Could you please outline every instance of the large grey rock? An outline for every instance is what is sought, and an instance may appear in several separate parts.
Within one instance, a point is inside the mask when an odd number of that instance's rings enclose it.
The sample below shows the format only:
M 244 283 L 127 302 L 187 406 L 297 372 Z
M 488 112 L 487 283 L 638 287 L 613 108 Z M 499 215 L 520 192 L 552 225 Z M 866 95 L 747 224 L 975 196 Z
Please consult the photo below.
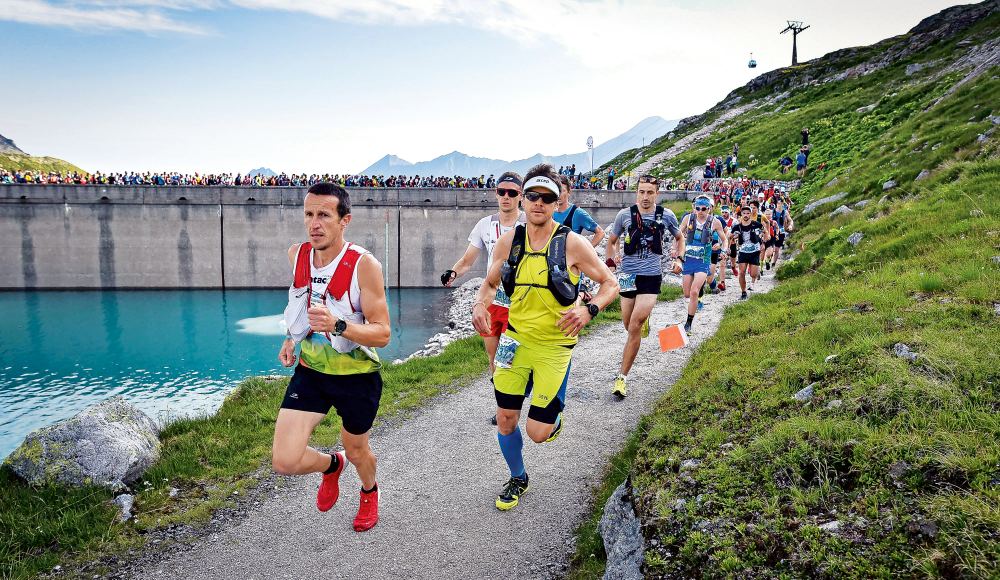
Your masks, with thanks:
M 920 181 L 929 177 L 930 177 L 930 171 L 928 170 L 922 170 L 915 179 L 915 181 Z
M 55 483 L 73 487 L 95 485 L 118 491 L 139 479 L 144 471 L 158 461 L 161 447 L 156 423 L 147 415 L 119 396 L 96 404 L 65 420 L 30 433 L 22 444 L 3 463 L 31 485 Z
M 915 63 L 907 66 L 905 72 L 906 76 L 910 76 L 924 68 L 924 65 L 920 63 Z
M 883 185 L 883 190 L 888 190 L 896 187 L 897 183 L 893 180 L 887 180 Z
M 821 199 L 807 205 L 803 210 L 803 214 L 807 214 L 814 210 L 818 207 L 825 204 L 837 201 L 841 199 L 847 195 L 847 192 L 840 192 L 840 193 L 830 196 Z
M 640 580 L 644 577 L 640 570 L 644 558 L 644 543 L 639 521 L 636 517 L 630 498 L 631 494 L 630 483 L 627 479 L 615 491 L 606 503 L 603 515 L 599 523 L 599 532 L 602 536 L 607 557 L 604 580 Z
M 838 215 L 849 213 L 853 212 L 853 210 L 849 208 L 845 205 L 842 205 L 839 207 L 830 214 L 830 217 L 834 217 Z
M 853 206 L 854 209 L 860 209 L 865 207 L 872 201 L 868 199 L 862 199 L 855 203 Z
M 855 247 L 862 241 L 864 235 L 860 232 L 853 232 L 847 239 L 848 243 Z

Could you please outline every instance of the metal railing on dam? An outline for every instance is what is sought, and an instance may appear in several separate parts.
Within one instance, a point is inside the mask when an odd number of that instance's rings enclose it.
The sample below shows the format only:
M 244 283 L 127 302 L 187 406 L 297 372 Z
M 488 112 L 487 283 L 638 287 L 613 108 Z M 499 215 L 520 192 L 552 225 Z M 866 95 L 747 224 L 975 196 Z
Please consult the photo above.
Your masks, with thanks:
M 286 288 L 292 279 L 286 253 L 291 245 L 305 240 L 302 208 L 306 187 L 232 187 L 13 185 L 0 185 L 0 289 L 123 289 Z M 468 235 L 479 219 L 497 210 L 493 189 L 350 188 L 352 219 L 344 237 L 370 251 L 381 261 L 390 287 L 440 287 L 439 274 L 452 267 L 468 247 Z M 633 191 L 575 190 L 571 201 L 585 208 L 603 228 L 610 224 L 619 210 L 636 202 Z M 661 194 L 660 200 L 693 199 L 694 192 L 672 191 Z M 469 274 L 481 276 L 487 266 L 484 252 Z

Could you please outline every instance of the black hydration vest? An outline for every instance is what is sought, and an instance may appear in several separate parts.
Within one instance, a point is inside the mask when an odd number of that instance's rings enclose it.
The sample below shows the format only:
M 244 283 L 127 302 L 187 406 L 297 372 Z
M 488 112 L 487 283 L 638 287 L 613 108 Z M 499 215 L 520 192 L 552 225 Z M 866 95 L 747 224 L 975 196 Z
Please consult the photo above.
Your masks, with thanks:
M 695 214 L 687 214 L 688 218 L 689 216 L 686 240 L 686 245 L 691 245 L 712 246 L 714 241 L 710 232 L 714 233 L 714 223 L 717 218 L 712 213 L 700 229 L 697 225 L 697 218 Z
M 647 246 L 654 254 L 662 255 L 662 238 L 666 226 L 663 222 L 664 207 L 657 205 L 654 214 L 654 222 L 651 227 L 653 231 L 651 244 L 647 244 L 645 239 L 647 226 L 645 226 L 637 205 L 630 207 L 631 221 L 628 230 L 628 237 L 624 246 L 624 254 L 631 255 L 635 254 L 641 246 Z
M 546 257 L 548 276 L 547 286 L 542 286 L 535 284 L 518 284 L 516 280 L 518 268 L 525 255 L 541 255 L 541 252 L 527 252 L 526 227 L 520 224 L 516 226 L 509 256 L 501 266 L 501 282 L 503 290 L 508 297 L 512 298 L 517 286 L 531 286 L 544 288 L 550 291 L 561 306 L 568 306 L 574 304 L 578 295 L 578 287 L 570 281 L 569 273 L 566 266 L 566 239 L 571 230 L 564 225 L 559 225 L 549 242 Z
M 573 217 L 578 207 L 578 206 L 574 204 L 571 207 L 567 215 L 563 220 L 562 225 L 563 225 L 572 229 L 572 223 Z

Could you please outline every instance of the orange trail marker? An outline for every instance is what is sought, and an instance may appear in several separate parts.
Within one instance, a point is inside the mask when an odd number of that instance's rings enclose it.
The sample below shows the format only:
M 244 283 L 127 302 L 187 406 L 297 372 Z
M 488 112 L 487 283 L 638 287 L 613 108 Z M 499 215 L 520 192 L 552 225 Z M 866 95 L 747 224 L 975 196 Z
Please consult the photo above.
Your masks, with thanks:
M 688 338 L 681 325 L 667 327 L 659 331 L 658 334 L 660 344 L 661 352 L 672 350 L 683 347 L 688 346 Z

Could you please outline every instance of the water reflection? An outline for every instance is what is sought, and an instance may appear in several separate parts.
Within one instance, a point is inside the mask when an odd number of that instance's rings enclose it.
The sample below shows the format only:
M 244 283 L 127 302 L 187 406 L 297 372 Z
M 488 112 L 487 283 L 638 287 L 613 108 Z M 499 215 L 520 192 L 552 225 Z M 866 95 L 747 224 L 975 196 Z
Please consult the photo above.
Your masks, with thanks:
M 4 457 L 20 443 L 28 432 L 69 416 L 98 401 L 120 394 L 154 417 L 214 411 L 231 388 L 248 375 L 291 372 L 278 364 L 276 355 L 284 333 L 279 321 L 288 296 L 286 290 L 250 290 L 246 291 L 174 291 L 0 292 L 0 437 L 0 457 Z M 407 289 L 388 291 L 393 338 L 389 346 L 378 351 L 387 362 L 420 349 L 428 338 L 444 326 L 448 293 L 432 290 Z

